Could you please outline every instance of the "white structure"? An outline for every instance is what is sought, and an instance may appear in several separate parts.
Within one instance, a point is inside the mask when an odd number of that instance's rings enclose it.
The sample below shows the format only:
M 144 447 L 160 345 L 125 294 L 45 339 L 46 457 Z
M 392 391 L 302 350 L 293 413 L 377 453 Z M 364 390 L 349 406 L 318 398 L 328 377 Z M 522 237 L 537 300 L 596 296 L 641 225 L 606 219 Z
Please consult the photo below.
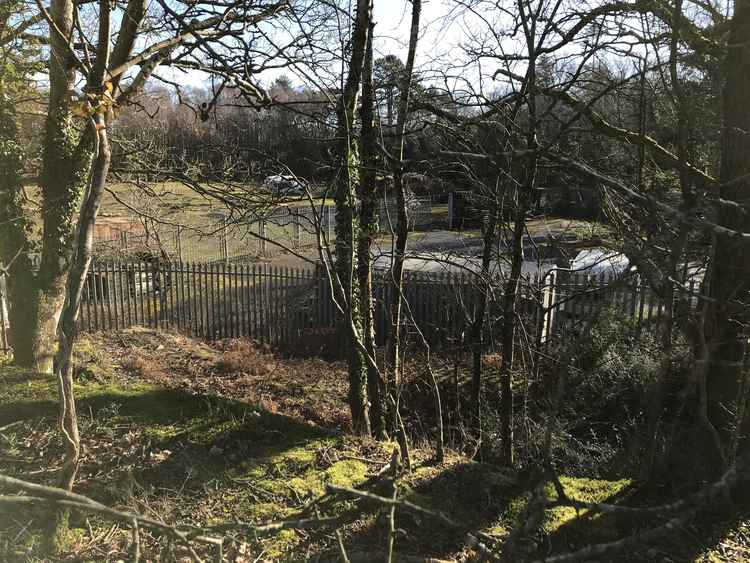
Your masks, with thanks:
M 596 247 L 581 250 L 571 263 L 570 271 L 598 277 L 603 274 L 606 279 L 618 277 L 628 272 L 631 267 L 629 259 L 622 253 L 601 247 Z
M 274 175 L 266 177 L 263 183 L 263 185 L 275 195 L 303 195 L 305 192 L 305 187 L 296 177 L 289 175 Z

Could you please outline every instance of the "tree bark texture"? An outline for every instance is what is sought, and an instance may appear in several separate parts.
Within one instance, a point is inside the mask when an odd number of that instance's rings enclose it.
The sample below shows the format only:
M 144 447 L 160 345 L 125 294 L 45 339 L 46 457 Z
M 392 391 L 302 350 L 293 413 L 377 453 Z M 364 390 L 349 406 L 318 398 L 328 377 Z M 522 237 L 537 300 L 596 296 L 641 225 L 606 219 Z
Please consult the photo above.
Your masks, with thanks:
M 340 319 L 340 333 L 342 342 L 348 342 L 349 401 L 354 434 L 365 435 L 370 434 L 369 408 L 367 394 L 367 360 L 357 341 L 362 339 L 364 327 L 360 302 L 360 289 L 356 269 L 358 240 L 360 236 L 360 226 L 356 208 L 359 165 L 354 130 L 354 117 L 361 80 L 371 19 L 371 0 L 358 0 L 357 11 L 351 43 L 352 49 L 347 78 L 337 106 L 337 153 L 339 162 L 335 193 L 336 215 L 336 273 L 343 287 L 346 301 L 344 318 Z
M 404 267 L 408 236 L 408 221 L 403 180 L 404 169 L 403 162 L 406 129 L 417 44 L 419 37 L 419 30 L 421 10 L 421 0 L 412 0 L 412 14 L 409 45 L 407 59 L 400 87 L 400 95 L 398 109 L 395 158 L 393 164 L 394 190 L 396 197 L 397 211 L 396 238 L 390 275 L 392 288 L 391 319 L 391 328 L 387 345 L 386 367 L 388 375 L 388 388 L 395 400 L 390 404 L 398 409 L 398 398 L 401 381 L 400 346 Z M 391 426 L 395 425 L 397 416 L 392 412 L 389 416 Z
M 360 306 L 362 314 L 364 345 L 369 355 L 375 359 L 376 351 L 371 247 L 377 228 L 377 203 L 376 174 L 377 130 L 374 123 L 373 52 L 372 41 L 374 24 L 371 23 L 367 43 L 362 82 L 362 93 L 360 114 L 361 120 L 361 155 L 360 178 L 361 203 L 360 212 L 360 237 L 358 243 L 357 258 L 358 280 L 360 291 Z M 386 435 L 385 414 L 386 410 L 385 393 L 385 383 L 380 372 L 372 362 L 368 362 L 367 373 L 371 428 L 374 436 L 379 439 L 384 439 Z
M 710 295 L 712 300 L 706 324 L 706 333 L 709 349 L 709 359 L 707 388 L 709 418 L 722 436 L 722 441 L 727 443 L 734 424 L 733 412 L 737 402 L 747 345 L 750 301 L 750 246 L 739 237 L 718 235 L 711 263 L 712 269 Z M 750 107 L 747 100 L 750 95 L 750 44 L 746 41 L 750 34 L 750 0 L 738 0 L 735 4 L 735 13 L 732 19 L 725 66 L 726 74 L 723 96 L 723 125 L 721 139 L 720 197 L 745 205 L 750 194 Z M 723 226 L 737 231 L 750 232 L 750 216 L 741 209 L 722 206 L 719 211 L 718 222 Z M 747 416 L 740 431 L 746 438 L 750 430 Z M 741 449 L 747 449 L 748 441 L 745 437 L 741 442 Z

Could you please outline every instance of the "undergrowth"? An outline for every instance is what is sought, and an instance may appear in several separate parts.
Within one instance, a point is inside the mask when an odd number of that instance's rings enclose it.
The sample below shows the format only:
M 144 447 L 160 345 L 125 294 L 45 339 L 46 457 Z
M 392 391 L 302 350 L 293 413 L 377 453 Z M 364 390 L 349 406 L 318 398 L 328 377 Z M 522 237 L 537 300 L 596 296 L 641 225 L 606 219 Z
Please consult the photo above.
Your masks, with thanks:
M 297 516 L 324 493 L 327 482 L 356 488 L 387 463 L 394 444 L 348 438 L 343 376 L 341 365 L 313 360 L 279 358 L 269 350 L 243 341 L 225 341 L 212 346 L 180 336 L 134 329 L 109 337 L 85 337 L 76 354 L 76 384 L 83 448 L 77 491 L 114 506 L 157 516 L 168 522 L 204 525 L 238 520 L 258 523 Z M 501 542 L 514 530 L 529 500 L 529 472 L 504 469 L 490 462 L 476 462 L 450 450 L 443 464 L 433 463 L 431 448 L 414 448 L 415 470 L 399 481 L 399 496 L 431 509 L 443 511 L 461 524 L 461 529 L 447 528 L 437 520 L 399 510 L 396 548 L 399 556 L 416 555 L 451 561 L 470 561 L 477 555 L 463 546 L 466 532 L 479 533 L 486 543 Z M 62 451 L 55 427 L 56 387 L 50 376 L 32 374 L 6 364 L 0 365 L 0 457 L 3 473 L 53 485 Z M 611 541 L 633 530 L 633 523 L 565 508 L 547 511 L 541 527 L 524 540 L 527 551 L 540 555 L 563 552 L 596 541 Z M 236 535 L 225 553 L 230 561 L 268 561 L 339 560 L 335 527 L 304 531 L 285 530 L 272 536 Z M 341 516 L 343 540 L 352 560 L 381 560 L 387 541 L 388 511 L 376 505 L 334 498 L 314 502 L 320 516 Z M 69 553 L 62 561 L 120 561 L 132 556 L 130 530 L 94 516 L 73 515 Z M 46 514 L 38 510 L 0 512 L 0 561 L 45 561 L 41 548 Z M 577 469 L 560 478 L 570 497 L 593 502 L 631 502 L 637 492 L 628 478 L 607 479 L 585 476 L 585 467 L 569 464 Z M 165 561 L 168 543 L 157 534 L 143 533 L 143 547 L 147 560 Z M 597 384 L 612 386 L 616 377 L 626 390 L 634 379 L 619 366 L 615 371 L 599 372 Z M 587 408 L 584 398 L 596 391 L 583 387 L 576 393 L 580 408 Z M 587 405 L 593 418 L 604 405 Z M 700 553 L 693 544 L 685 553 Z M 651 560 L 647 553 L 640 553 L 639 560 Z

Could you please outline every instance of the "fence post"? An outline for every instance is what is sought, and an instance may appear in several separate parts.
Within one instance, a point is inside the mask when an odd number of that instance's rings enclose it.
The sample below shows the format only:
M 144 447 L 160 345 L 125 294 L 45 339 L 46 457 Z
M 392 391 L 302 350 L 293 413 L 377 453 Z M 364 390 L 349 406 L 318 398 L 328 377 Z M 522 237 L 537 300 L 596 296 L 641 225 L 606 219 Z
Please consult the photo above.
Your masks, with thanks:
M 327 238 L 329 242 L 332 238 L 332 232 L 334 223 L 333 210 L 333 206 L 329 205 L 325 207 L 327 215 L 327 222 L 326 226 L 327 230 Z
M 182 250 L 181 238 L 182 240 L 182 226 L 178 225 L 175 232 L 175 243 L 178 262 L 180 265 L 183 261 Z
M 630 288 L 631 290 L 630 295 L 631 299 L 630 308 L 630 314 L 632 318 L 636 319 L 637 313 L 638 282 L 638 276 L 636 275 L 631 277 L 630 284 Z
M 301 231 L 300 218 L 298 214 L 294 213 L 292 214 L 293 234 L 293 248 L 297 249 L 301 248 Z
M 221 247 L 222 259 L 225 264 L 228 263 L 229 256 L 228 241 L 228 219 L 225 215 L 222 218 L 222 225 L 220 241 Z
M 7 284 L 6 278 L 4 273 L 0 273 L 0 352 L 5 353 L 9 349 L 7 330 L 9 324 L 7 321 L 7 312 L 5 292 L 5 288 Z
M 449 191 L 448 196 L 448 229 L 452 231 L 454 219 L 454 193 Z
M 544 281 L 545 278 L 542 278 L 542 288 L 543 294 L 542 307 L 543 307 L 541 340 L 547 347 L 553 326 L 555 314 L 555 310 L 554 306 L 556 294 L 556 272 L 553 271 L 548 274 L 549 278 L 549 287 Z

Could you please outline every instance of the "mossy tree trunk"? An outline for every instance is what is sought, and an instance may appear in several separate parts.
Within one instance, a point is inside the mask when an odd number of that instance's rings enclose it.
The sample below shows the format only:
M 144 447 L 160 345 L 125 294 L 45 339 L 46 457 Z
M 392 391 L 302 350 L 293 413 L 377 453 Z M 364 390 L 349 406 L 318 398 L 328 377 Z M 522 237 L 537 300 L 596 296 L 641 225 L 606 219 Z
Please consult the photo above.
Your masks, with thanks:
M 91 152 L 89 143 L 80 142 L 80 128 L 73 119 L 69 92 L 74 86 L 74 67 L 69 54 L 69 49 L 58 33 L 50 36 L 50 75 L 49 104 L 44 134 L 41 179 L 43 232 L 40 244 L 32 241 L 30 235 L 30 222 L 23 207 L 20 167 L 4 165 L 0 189 L 1 260 L 7 263 L 12 261 L 8 283 L 10 310 L 10 339 L 16 363 L 37 372 L 52 373 L 56 331 L 64 297 L 64 284 L 69 267 L 78 206 L 88 176 Z M 59 0 L 51 3 L 50 13 L 62 33 L 69 35 L 73 22 L 73 3 Z M 2 116 L 4 145 L 12 146 L 15 127 L 13 109 L 3 102 Z M 39 263 L 35 264 L 31 256 L 41 250 Z
M 337 105 L 337 144 L 338 170 L 335 191 L 336 219 L 336 274 L 342 287 L 345 302 L 339 324 L 341 341 L 347 343 L 349 386 L 349 400 L 354 434 L 370 435 L 369 406 L 367 392 L 368 377 L 367 361 L 364 345 L 364 325 L 361 306 L 359 280 L 356 270 L 358 241 L 360 236 L 360 227 L 357 209 L 357 194 L 359 182 L 359 168 L 357 144 L 354 129 L 355 122 L 354 117 L 361 80 L 371 20 L 371 0 L 358 0 L 356 17 L 351 41 L 352 49 L 347 78 Z
M 74 120 L 71 97 L 75 76 L 75 66 L 69 44 L 62 36 L 70 37 L 73 24 L 73 2 L 68 0 L 56 0 L 51 3 L 49 13 L 61 33 L 50 33 L 49 82 L 49 101 L 44 133 L 40 184 L 42 196 L 42 218 L 43 228 L 41 241 L 32 241 L 30 234 L 30 221 L 23 206 L 20 166 L 4 164 L 0 188 L 0 260 L 10 264 L 8 286 L 9 293 L 10 339 L 16 363 L 37 372 L 52 373 L 56 341 L 56 331 L 64 300 L 65 279 L 70 268 L 73 242 L 81 197 L 89 177 L 93 136 L 82 133 L 83 127 Z M 3 101 L 2 115 L 4 144 L 10 149 L 15 133 L 13 109 Z M 39 252 L 38 262 L 31 257 Z M 12 158 L 9 151 L 3 157 Z
M 59 325 L 58 336 L 59 347 L 55 359 L 55 370 L 58 377 L 60 414 L 59 418 L 60 430 L 63 436 L 66 454 L 61 477 L 61 486 L 72 491 L 80 456 L 80 443 L 73 386 L 72 367 L 72 354 L 77 334 L 77 317 L 89 267 L 92 259 L 93 235 L 96 218 L 99 210 L 111 159 L 111 155 L 105 119 L 101 113 L 93 118 L 92 128 L 96 131 L 97 141 L 97 150 L 90 184 L 82 206 L 76 239 L 73 263 L 67 279 L 65 301 Z
M 368 354 L 374 361 L 376 354 L 371 246 L 377 229 L 377 191 L 376 187 L 377 147 L 376 137 L 377 131 L 374 122 L 373 55 L 372 41 L 374 24 L 371 23 L 366 50 L 362 81 L 362 94 L 360 111 L 361 123 L 361 156 L 360 179 L 361 204 L 360 209 L 360 235 L 358 243 L 357 258 L 358 279 L 360 291 L 360 306 L 362 314 L 364 344 Z M 371 360 L 367 367 L 368 391 L 370 410 L 371 431 L 378 440 L 387 438 L 385 420 L 386 404 L 385 400 L 386 394 L 385 382 L 377 365 Z
M 16 362 L 33 369 L 41 366 L 36 365 L 32 351 L 40 347 L 33 342 L 37 335 L 32 323 L 26 321 L 30 318 L 38 318 L 37 312 L 39 301 L 36 297 L 36 278 L 33 271 L 29 251 L 31 247 L 31 223 L 25 215 L 22 177 L 25 154 L 19 136 L 15 103 L 3 88 L 0 92 L 0 261 L 8 271 L 7 287 L 9 294 L 10 343 L 16 352 Z
M 80 458 L 80 439 L 78 432 L 75 398 L 73 393 L 72 354 L 77 334 L 77 317 L 92 257 L 94 227 L 99 210 L 111 161 L 111 152 L 108 135 L 108 128 L 113 120 L 112 111 L 104 105 L 104 109 L 99 109 L 88 119 L 88 126 L 81 144 L 91 139 L 91 149 L 94 159 L 90 166 L 90 177 L 77 224 L 70 267 L 66 279 L 64 302 L 58 333 L 58 348 L 55 358 L 55 371 L 58 378 L 60 415 L 59 424 L 65 448 L 65 458 L 61 474 L 61 487 L 72 490 Z M 87 81 L 87 89 L 96 99 L 103 100 L 109 94 L 105 76 L 110 56 L 110 4 L 108 0 L 99 0 L 99 29 L 96 61 Z

